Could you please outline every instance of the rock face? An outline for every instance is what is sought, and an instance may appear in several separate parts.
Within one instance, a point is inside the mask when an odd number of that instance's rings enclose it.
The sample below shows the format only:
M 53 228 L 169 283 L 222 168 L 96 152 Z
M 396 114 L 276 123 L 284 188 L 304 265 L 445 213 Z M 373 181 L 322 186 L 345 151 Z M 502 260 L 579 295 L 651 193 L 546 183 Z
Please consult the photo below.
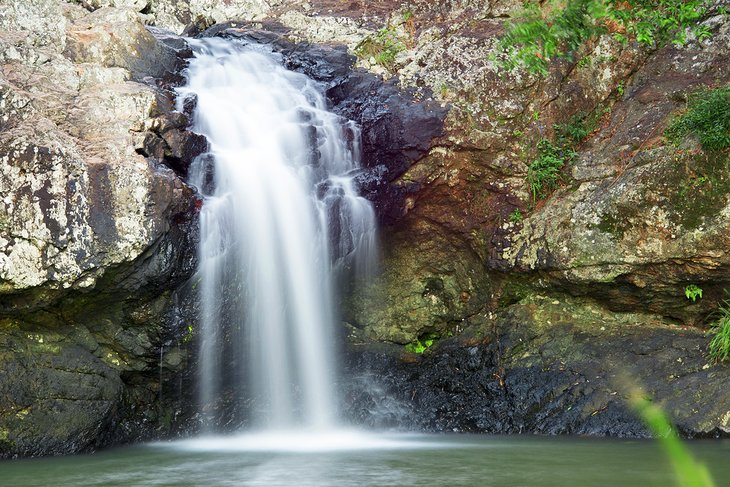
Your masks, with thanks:
M 192 193 L 171 170 L 156 165 L 137 153 L 158 112 L 159 96 L 153 88 L 131 80 L 175 69 L 176 57 L 147 31 L 133 11 L 101 8 L 92 14 L 77 6 L 45 1 L 4 2 L 0 30 L 0 326 L 0 456 L 74 452 L 139 434 L 139 424 L 159 392 L 160 342 L 169 339 L 171 324 L 162 321 L 170 301 L 170 291 L 193 272 L 195 214 Z
M 610 392 L 625 396 L 613 379 L 599 380 L 600 393 L 580 387 L 571 395 L 539 389 L 543 382 L 569 391 L 568 381 L 627 374 L 665 405 L 687 435 L 728 435 L 727 367 L 709 365 L 702 328 L 728 286 L 726 239 L 728 234 L 727 153 L 705 154 L 688 140 L 678 149 L 661 139 L 668 120 L 684 107 L 687 95 L 702 87 L 728 84 L 728 18 L 710 14 L 704 23 L 713 33 L 712 39 L 649 51 L 635 43 L 621 44 L 608 35 L 583 47 L 571 62 L 555 63 L 546 79 L 518 70 L 506 72 L 490 58 L 512 5 L 492 2 L 465 2 L 453 8 L 434 2 L 380 2 L 376 4 L 339 6 L 326 1 L 309 3 L 311 11 L 292 8 L 278 18 L 292 38 L 321 41 L 324 31 L 359 55 L 356 65 L 387 76 L 430 106 L 448 106 L 445 124 L 428 149 L 402 165 L 384 155 L 388 183 L 368 193 L 380 207 L 384 253 L 382 276 L 345 299 L 345 318 L 368 351 L 356 356 L 353 370 L 371 367 L 374 377 L 387 377 L 380 390 L 389 390 L 407 404 L 403 418 L 414 417 L 413 425 L 436 430 L 578 432 L 597 434 L 641 435 L 646 434 L 620 400 L 611 399 Z M 561 188 L 544 200 L 534 200 L 526 184 L 527 166 L 536 156 L 538 141 L 556 138 L 556 125 L 591 116 L 595 123 L 577 147 L 577 159 L 563 169 Z M 446 343 L 417 361 L 400 347 L 380 347 L 377 343 L 411 344 L 440 340 Z M 385 35 L 398 41 L 390 60 L 362 48 Z M 571 300 L 571 311 L 557 315 L 521 310 L 548 309 L 553 301 Z M 507 354 L 523 353 L 540 359 L 523 360 L 514 355 L 501 366 L 495 358 L 495 343 L 503 343 Z M 694 283 L 706 293 L 696 303 L 685 298 L 685 288 Z M 569 355 L 565 370 L 547 368 L 561 353 Z M 651 358 L 634 358 L 624 350 L 629 342 Z M 625 332 L 605 333 L 613 320 L 624 320 Z M 472 352 L 481 358 L 461 376 L 466 358 Z M 354 391 L 354 403 L 377 409 L 372 395 L 359 402 Z M 616 371 L 624 361 L 641 363 L 640 367 Z M 404 390 L 429 399 L 406 400 Z M 479 330 L 480 339 L 473 341 L 448 336 L 467 337 Z M 591 339 L 606 341 L 605 346 L 588 347 Z M 676 378 L 696 389 L 674 387 Z M 550 339 L 562 343 L 560 352 L 550 347 Z M 502 384 L 521 393 L 511 397 Z M 523 337 L 524 327 L 540 330 Z

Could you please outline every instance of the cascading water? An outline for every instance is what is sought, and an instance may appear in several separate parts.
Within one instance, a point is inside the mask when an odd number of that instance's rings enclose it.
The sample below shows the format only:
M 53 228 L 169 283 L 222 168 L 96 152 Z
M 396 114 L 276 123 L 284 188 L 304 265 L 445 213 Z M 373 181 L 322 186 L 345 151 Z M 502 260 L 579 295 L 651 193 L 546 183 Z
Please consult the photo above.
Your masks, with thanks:
M 193 130 L 207 136 L 211 150 L 192 165 L 190 179 L 204 196 L 201 218 L 199 285 L 201 302 L 200 401 L 208 421 L 212 423 L 210 407 L 222 392 L 221 376 L 237 377 L 247 394 L 239 402 L 255 397 L 254 424 L 265 429 L 329 428 L 337 422 L 337 404 L 333 388 L 335 373 L 333 361 L 334 284 L 337 272 L 371 272 L 376 239 L 373 209 L 368 201 L 358 196 L 352 177 L 359 165 L 359 131 L 356 125 L 328 111 L 319 85 L 304 75 L 283 69 L 276 54 L 262 46 L 243 46 L 221 39 L 190 41 L 196 53 L 187 70 L 188 84 L 178 92 L 181 105 L 191 95 L 197 96 Z

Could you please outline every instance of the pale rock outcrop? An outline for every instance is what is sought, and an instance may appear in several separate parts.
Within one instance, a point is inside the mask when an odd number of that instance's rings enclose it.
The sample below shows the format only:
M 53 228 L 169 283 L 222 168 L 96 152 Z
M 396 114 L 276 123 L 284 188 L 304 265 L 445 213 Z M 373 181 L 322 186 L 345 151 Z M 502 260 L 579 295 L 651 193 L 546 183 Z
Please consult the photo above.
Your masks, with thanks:
M 131 10 L 104 9 L 85 14 L 74 7 L 51 2 L 10 2 L 9 12 L 22 19 L 11 33 L 0 37 L 7 53 L 2 66 L 2 131 L 0 135 L 0 186 L 2 223 L 0 273 L 3 293 L 17 294 L 21 290 L 46 286 L 51 289 L 92 286 L 108 265 L 134 260 L 165 231 L 165 223 L 150 216 L 163 214 L 183 188 L 171 175 L 155 169 L 134 150 L 140 146 L 156 103 L 155 93 L 147 86 L 129 80 L 133 75 L 150 71 L 144 67 L 155 65 L 164 70 L 164 51 Z M 33 37 L 46 29 L 46 36 Z
M 185 1 L 167 0 L 151 0 L 150 7 L 150 16 L 154 25 L 168 29 L 176 33 L 181 33 L 187 25 L 201 18 L 208 24 L 224 22 L 230 20 L 247 21 L 264 19 L 274 4 L 283 3 L 279 0 L 189 0 Z

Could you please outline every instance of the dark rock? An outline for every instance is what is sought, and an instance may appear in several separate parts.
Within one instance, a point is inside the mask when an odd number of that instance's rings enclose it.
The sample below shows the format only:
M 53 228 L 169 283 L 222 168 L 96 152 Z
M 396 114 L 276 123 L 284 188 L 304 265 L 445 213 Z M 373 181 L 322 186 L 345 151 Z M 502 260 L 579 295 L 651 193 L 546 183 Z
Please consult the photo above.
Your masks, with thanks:
M 187 176 L 188 169 L 193 159 L 208 151 L 208 142 L 205 136 L 190 131 L 173 128 L 163 133 L 162 138 L 167 144 L 168 149 L 165 152 L 165 156 L 163 162 L 184 177 Z
M 585 325 L 564 325 L 534 328 L 526 308 L 516 306 L 498 317 L 496 332 L 443 340 L 421 355 L 406 352 L 402 347 L 363 343 L 351 346 L 345 358 L 348 378 L 346 410 L 353 421 L 375 427 L 397 427 L 402 429 L 447 432 L 570 434 L 623 437 L 648 437 L 650 433 L 627 405 L 626 398 L 639 384 L 671 416 L 684 436 L 695 437 L 730 436 L 726 417 L 730 391 L 723 385 L 730 377 L 730 369 L 724 367 L 706 368 L 704 353 L 705 340 L 702 332 L 665 327 L 650 329 L 607 323 L 605 327 L 614 327 L 610 332 L 584 329 Z
M 171 50 L 175 52 L 176 57 L 183 59 L 189 58 L 193 56 L 193 52 L 189 45 L 184 38 L 187 34 L 183 34 L 183 37 L 174 35 L 164 29 L 160 29 L 152 26 L 146 26 L 147 30 L 159 41 Z
M 183 113 L 190 119 L 192 116 L 197 105 L 198 100 L 196 94 L 189 94 L 184 98 L 183 103 Z
M 151 157 L 159 161 L 163 161 L 167 148 L 167 144 L 163 139 L 153 132 L 148 132 L 145 136 L 142 153 L 146 157 Z
M 87 348 L 74 342 L 79 339 L 77 328 L 62 335 L 47 329 L 31 328 L 32 331 L 3 333 L 0 337 L 0 348 L 9 352 L 4 354 L 0 371 L 0 409 L 5 417 L 0 432 L 0 458 L 8 456 L 31 456 L 55 454 L 65 451 L 87 451 L 103 443 L 102 437 L 109 427 L 121 395 L 123 384 L 115 370 Z M 31 332 L 31 341 L 25 337 Z

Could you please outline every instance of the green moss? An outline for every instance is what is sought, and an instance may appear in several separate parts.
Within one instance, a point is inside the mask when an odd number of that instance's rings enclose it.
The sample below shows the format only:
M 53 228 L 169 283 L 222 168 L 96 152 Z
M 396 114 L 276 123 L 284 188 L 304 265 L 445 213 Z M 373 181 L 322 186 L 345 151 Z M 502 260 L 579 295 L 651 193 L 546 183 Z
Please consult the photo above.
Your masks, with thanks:
M 511 279 L 506 281 L 505 281 L 501 288 L 501 293 L 498 300 L 497 307 L 500 308 L 504 308 L 516 303 L 527 297 L 529 295 L 534 292 L 531 286 L 527 283 L 520 280 Z
M 714 217 L 726 206 L 730 189 L 730 176 L 728 172 L 728 158 L 727 154 L 716 152 L 693 154 L 689 159 L 678 157 L 676 162 L 680 163 L 685 162 L 678 172 L 680 178 L 677 185 L 679 190 L 669 195 L 669 209 L 674 215 L 678 223 L 688 229 L 695 229 L 701 226 L 706 219 Z
M 627 219 L 623 218 L 619 218 L 607 213 L 600 216 L 600 221 L 596 226 L 597 229 L 614 237 L 615 239 L 620 240 L 624 237 L 625 232 L 629 226 Z
M 15 446 L 15 442 L 9 438 L 9 431 L 5 428 L 0 427 L 0 453 L 5 452 L 10 452 Z
M 655 164 L 650 170 L 642 174 L 636 184 L 644 189 L 641 196 L 631 201 L 615 201 L 599 214 L 599 222 L 592 227 L 618 240 L 624 238 L 625 233 L 635 225 L 635 220 L 642 221 L 659 207 L 671 223 L 687 230 L 696 230 L 714 218 L 727 206 L 730 196 L 730 166 L 727 155 L 720 152 L 684 151 L 668 154 L 666 149 L 660 149 L 644 156 Z

